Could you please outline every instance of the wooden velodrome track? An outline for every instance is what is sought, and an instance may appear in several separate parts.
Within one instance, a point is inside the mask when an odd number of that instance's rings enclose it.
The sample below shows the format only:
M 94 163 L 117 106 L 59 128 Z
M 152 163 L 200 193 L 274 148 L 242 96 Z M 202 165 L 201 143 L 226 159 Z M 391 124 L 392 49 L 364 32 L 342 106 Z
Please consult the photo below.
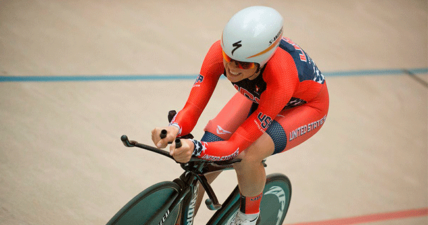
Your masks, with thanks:
M 235 12 L 250 5 L 264 5 L 276 8 L 284 17 L 284 34 L 305 49 L 325 74 L 329 87 L 331 106 L 325 126 L 312 139 L 290 151 L 267 159 L 267 173 L 281 172 L 289 177 L 293 186 L 292 202 L 284 224 L 428 224 L 428 126 L 427 121 L 428 43 L 428 1 L 387 0 L 331 1 L 165 1 L 64 1 L 46 0 L 42 1 L 4 0 L 0 5 L 0 224 L 105 224 L 125 203 L 142 190 L 157 182 L 175 179 L 181 172 L 177 164 L 161 156 L 135 149 L 125 148 L 118 138 L 123 134 L 150 145 L 150 130 L 156 126 L 166 125 L 166 112 L 171 109 L 181 109 L 200 68 L 204 56 L 211 44 L 220 38 L 223 27 Z M 236 90 L 223 78 L 193 133 L 199 139 L 206 122 L 215 116 Z M 227 171 L 213 185 L 220 200 L 224 200 L 236 184 L 235 172 Z M 194 224 L 205 224 L 212 212 L 203 207 Z

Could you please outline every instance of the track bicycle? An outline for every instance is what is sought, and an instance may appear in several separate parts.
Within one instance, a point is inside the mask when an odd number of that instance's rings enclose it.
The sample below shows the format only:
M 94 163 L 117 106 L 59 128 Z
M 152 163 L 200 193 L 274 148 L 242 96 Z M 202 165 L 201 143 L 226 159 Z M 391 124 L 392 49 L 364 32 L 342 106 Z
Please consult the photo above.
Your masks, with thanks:
M 207 161 L 193 156 L 188 163 L 179 163 L 181 167 L 184 171 L 179 178 L 170 181 L 166 181 L 155 184 L 141 192 L 132 199 L 115 214 L 106 225 L 132 225 L 136 224 L 145 225 L 192 225 L 195 214 L 195 206 L 197 198 L 199 184 L 201 184 L 208 196 L 205 203 L 210 210 L 217 210 L 207 223 L 207 225 L 229 225 L 240 206 L 240 195 L 238 185 L 223 203 L 224 204 L 220 204 L 211 186 L 207 181 L 205 174 L 218 171 L 233 170 L 233 163 L 238 163 L 241 159 L 234 159 L 226 161 Z M 291 198 L 291 184 L 288 178 L 284 174 L 275 173 L 267 176 L 263 196 L 260 207 L 260 216 L 257 224 L 264 225 L 282 225 L 288 210 Z M 121 140 L 125 146 L 142 148 L 175 160 L 170 156 L 169 152 L 154 147 L 129 140 L 127 136 L 123 135 Z M 180 139 L 176 139 L 175 142 L 177 149 L 181 143 Z

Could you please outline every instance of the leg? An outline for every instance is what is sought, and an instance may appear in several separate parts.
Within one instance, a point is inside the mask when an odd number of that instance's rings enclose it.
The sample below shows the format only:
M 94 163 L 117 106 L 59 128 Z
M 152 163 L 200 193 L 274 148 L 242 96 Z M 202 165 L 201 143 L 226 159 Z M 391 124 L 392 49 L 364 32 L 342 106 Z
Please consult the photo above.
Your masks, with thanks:
M 215 118 L 209 121 L 205 128 L 205 133 L 201 140 L 207 142 L 221 141 L 229 139 L 239 126 L 247 117 L 253 103 L 244 96 L 239 93 L 236 93 Z M 197 212 L 203 199 L 205 191 L 201 185 L 199 185 L 198 196 L 195 208 L 196 212 Z M 218 171 L 205 175 L 209 184 L 213 182 L 222 171 Z
M 242 158 L 242 161 L 234 166 L 237 173 L 239 187 L 241 194 L 241 209 L 236 216 L 236 221 L 253 221 L 253 223 L 258 216 L 262 193 L 265 185 L 266 174 L 261 161 L 268 156 L 288 150 L 304 142 L 314 135 L 321 127 L 324 123 L 328 110 L 328 93 L 325 84 L 317 99 L 304 105 L 282 111 L 275 119 L 265 133 L 240 155 L 238 157 Z M 238 222 L 231 224 L 240 224 Z
M 261 137 L 242 153 L 240 154 L 239 158 L 243 158 L 241 162 L 234 165 L 237 175 L 239 188 L 242 195 L 247 196 L 255 196 L 259 194 L 263 191 L 266 179 L 265 169 L 262 163 L 262 160 L 273 154 L 275 146 L 273 141 L 271 137 L 265 132 Z
M 327 116 L 329 105 L 329 98 L 326 84 L 325 82 L 317 98 L 303 105 L 281 111 L 277 116 L 266 132 L 271 136 L 275 144 L 275 150 L 274 154 L 289 150 L 301 144 L 317 133 L 323 125 Z
M 209 132 L 217 137 L 218 139 L 213 141 L 228 140 L 236 130 L 247 118 L 253 103 L 248 99 L 240 93 L 236 93 L 232 98 L 219 113 L 215 118 L 209 121 L 204 130 L 204 131 Z
M 234 168 L 237 174 L 239 188 L 241 196 L 241 204 L 240 209 L 236 215 L 232 225 L 240 224 L 244 221 L 247 221 L 243 224 L 255 224 L 259 216 L 261 199 L 262 199 L 262 194 L 265 186 L 266 178 L 265 168 L 262 162 L 263 160 L 274 153 L 275 145 L 271 137 L 265 132 L 261 137 L 256 140 L 253 144 L 238 156 L 242 161 L 234 165 Z

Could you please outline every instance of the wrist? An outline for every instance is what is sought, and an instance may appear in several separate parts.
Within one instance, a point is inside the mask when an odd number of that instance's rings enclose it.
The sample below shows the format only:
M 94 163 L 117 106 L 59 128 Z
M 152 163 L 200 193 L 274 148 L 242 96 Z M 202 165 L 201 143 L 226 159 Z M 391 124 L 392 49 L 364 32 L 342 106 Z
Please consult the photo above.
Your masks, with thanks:
M 181 135 L 181 130 L 182 130 L 180 126 L 176 123 L 170 123 L 169 125 L 170 129 L 173 129 L 176 135 L 177 136 Z
M 200 156 L 203 151 L 205 151 L 206 148 L 200 141 L 192 139 L 188 139 L 191 141 L 192 141 L 194 146 L 192 155 L 198 157 Z

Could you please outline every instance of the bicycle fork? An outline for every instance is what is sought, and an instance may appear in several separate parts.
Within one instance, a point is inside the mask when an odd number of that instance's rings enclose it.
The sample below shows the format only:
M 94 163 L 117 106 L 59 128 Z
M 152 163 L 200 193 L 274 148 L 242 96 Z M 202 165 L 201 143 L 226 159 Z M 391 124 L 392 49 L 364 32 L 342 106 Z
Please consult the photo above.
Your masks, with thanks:
M 196 203 L 198 195 L 199 184 L 197 183 L 198 179 L 194 179 L 193 181 L 193 185 L 190 186 L 189 189 L 190 194 L 188 196 L 184 201 L 183 205 L 187 206 L 182 210 L 181 220 L 180 224 L 185 225 L 192 225 L 194 220 Z
M 167 202 L 166 206 L 170 206 L 167 208 L 169 209 L 163 208 L 148 221 L 147 224 L 153 224 L 155 218 L 158 218 L 159 214 L 165 212 L 161 220 L 158 224 L 159 225 L 163 225 L 166 221 L 168 218 L 168 217 L 170 214 L 188 194 L 189 192 L 189 188 L 185 190 L 184 190 L 177 194 L 173 196 L 171 201 Z
M 193 223 L 194 216 L 198 190 L 199 186 L 197 176 L 191 173 L 185 173 L 178 179 L 174 180 L 175 183 L 179 184 L 181 191 L 173 196 L 170 201 L 165 204 L 165 207 L 159 210 L 146 224 L 152 224 L 156 223 L 155 219 L 159 217 L 162 212 L 164 214 L 158 224 L 159 225 L 164 225 L 170 214 L 182 201 L 183 209 L 180 209 L 179 217 L 181 225 L 192 225 Z
M 193 225 L 193 219 L 194 221 L 196 203 L 198 195 L 199 184 L 198 181 L 201 183 L 207 194 L 208 198 L 205 202 L 207 206 L 210 210 L 217 210 L 221 208 L 221 204 L 219 204 L 218 200 L 212 188 L 208 183 L 206 179 L 201 170 L 202 166 L 200 168 L 196 168 L 190 169 L 181 175 L 179 179 L 173 180 L 181 187 L 181 191 L 173 197 L 171 201 L 166 204 L 166 207 L 162 209 L 154 216 L 149 220 L 148 224 L 153 224 L 155 218 L 159 218 L 159 213 L 165 212 L 161 220 L 157 225 L 163 225 L 172 211 L 183 201 L 183 209 L 180 209 L 179 219 L 181 225 Z M 192 167 L 191 165 L 181 165 L 186 166 Z M 165 208 L 169 205 L 168 209 Z

